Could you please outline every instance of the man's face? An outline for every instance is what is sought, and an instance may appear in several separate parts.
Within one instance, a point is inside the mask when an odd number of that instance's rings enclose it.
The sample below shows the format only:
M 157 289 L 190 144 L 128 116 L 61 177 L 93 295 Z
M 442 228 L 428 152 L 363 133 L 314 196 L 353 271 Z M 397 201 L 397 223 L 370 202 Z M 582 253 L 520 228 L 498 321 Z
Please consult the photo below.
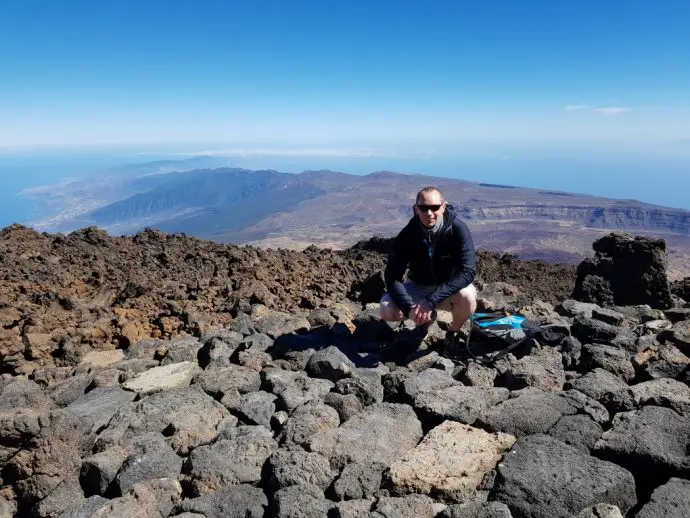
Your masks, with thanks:
M 433 191 L 422 194 L 417 200 L 414 208 L 415 212 L 420 218 L 425 227 L 430 228 L 434 226 L 441 215 L 445 212 L 446 204 L 442 199 L 440 193 L 436 191 Z

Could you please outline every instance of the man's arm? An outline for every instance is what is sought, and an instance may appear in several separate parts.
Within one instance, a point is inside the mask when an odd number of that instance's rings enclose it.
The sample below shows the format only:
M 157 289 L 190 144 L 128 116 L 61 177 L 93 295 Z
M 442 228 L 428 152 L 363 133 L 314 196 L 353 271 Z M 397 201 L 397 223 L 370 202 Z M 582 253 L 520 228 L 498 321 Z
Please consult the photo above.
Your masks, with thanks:
M 406 242 L 405 228 L 396 238 L 393 250 L 389 256 L 384 273 L 384 279 L 387 290 L 393 302 L 403 313 L 407 317 L 414 303 L 412 299 L 406 290 L 402 281 L 409 262 L 408 246 Z
M 433 293 L 426 297 L 434 306 L 471 284 L 476 274 L 476 254 L 472 238 L 467 226 L 463 221 L 456 220 L 453 224 L 453 236 L 454 246 L 458 247 L 459 251 L 454 275 L 447 281 L 439 285 Z

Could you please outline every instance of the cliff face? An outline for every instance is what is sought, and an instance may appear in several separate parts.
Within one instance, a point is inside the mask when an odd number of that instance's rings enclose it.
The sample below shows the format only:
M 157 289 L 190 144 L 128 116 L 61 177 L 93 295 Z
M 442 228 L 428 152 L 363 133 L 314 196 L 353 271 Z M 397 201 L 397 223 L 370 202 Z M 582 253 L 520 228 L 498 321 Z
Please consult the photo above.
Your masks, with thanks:
M 610 229 L 642 229 L 651 231 L 670 232 L 685 234 L 690 234 L 690 215 L 687 211 L 671 209 L 647 209 L 631 206 L 613 206 L 609 207 L 572 205 L 532 204 L 483 205 L 479 201 L 475 204 L 471 203 L 460 208 L 461 216 L 469 221 L 508 220 L 557 220 L 593 228 Z

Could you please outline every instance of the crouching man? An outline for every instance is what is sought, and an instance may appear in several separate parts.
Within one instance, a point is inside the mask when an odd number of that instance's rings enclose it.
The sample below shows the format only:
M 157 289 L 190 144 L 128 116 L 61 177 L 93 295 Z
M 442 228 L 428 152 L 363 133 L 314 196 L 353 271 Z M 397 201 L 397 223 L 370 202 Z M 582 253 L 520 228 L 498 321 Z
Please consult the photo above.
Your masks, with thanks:
M 436 308 L 452 312 L 452 323 L 446 338 L 446 346 L 449 352 L 457 350 L 457 333 L 469 317 L 475 312 L 477 292 L 472 282 L 476 274 L 476 254 L 468 226 L 458 218 L 452 206 L 447 203 L 439 189 L 430 185 L 417 194 L 412 218 L 395 239 L 394 248 L 388 259 L 384 275 L 387 293 L 381 300 L 380 317 L 387 321 L 402 321 L 409 317 L 418 327 L 428 326 L 434 318 Z M 408 271 L 408 280 L 404 281 L 405 272 Z

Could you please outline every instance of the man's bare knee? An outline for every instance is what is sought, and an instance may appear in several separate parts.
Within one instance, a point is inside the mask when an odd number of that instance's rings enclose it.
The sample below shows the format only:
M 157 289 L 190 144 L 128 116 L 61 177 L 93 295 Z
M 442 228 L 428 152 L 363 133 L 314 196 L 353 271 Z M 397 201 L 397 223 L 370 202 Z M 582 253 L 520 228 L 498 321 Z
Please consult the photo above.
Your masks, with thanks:
M 399 321 L 404 319 L 403 313 L 391 301 L 384 299 L 380 302 L 379 311 L 379 315 L 382 320 L 387 321 Z

